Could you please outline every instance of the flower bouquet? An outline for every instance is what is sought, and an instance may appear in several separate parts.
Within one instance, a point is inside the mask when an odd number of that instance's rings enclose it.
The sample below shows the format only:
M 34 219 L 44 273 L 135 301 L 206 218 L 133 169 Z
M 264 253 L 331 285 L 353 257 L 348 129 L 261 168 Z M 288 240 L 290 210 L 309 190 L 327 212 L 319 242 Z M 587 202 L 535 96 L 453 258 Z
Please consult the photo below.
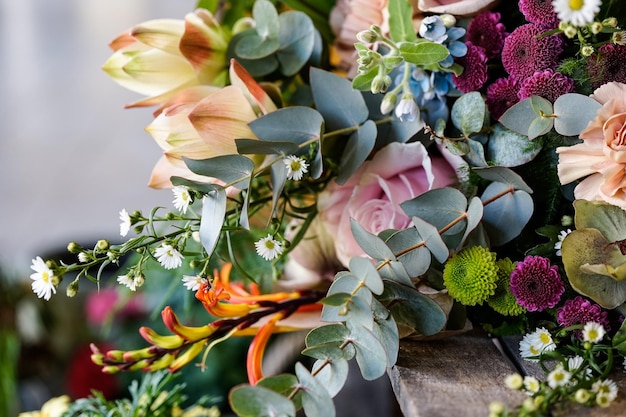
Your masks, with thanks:
M 155 266 L 168 271 L 176 286 L 190 290 L 207 312 L 200 326 L 185 324 L 170 305 L 160 312 L 166 332 L 143 326 L 138 330 L 147 344 L 134 350 L 102 350 L 92 344 L 92 359 L 105 372 L 178 370 L 191 363 L 204 363 L 212 348 L 229 338 L 252 336 L 245 364 L 249 382 L 231 389 L 229 407 L 239 416 L 294 415 L 301 407 L 308 416 L 334 416 L 333 398 L 345 385 L 349 361 L 355 358 L 364 379 L 375 380 L 396 362 L 400 338 L 446 337 L 479 326 L 495 336 L 521 334 L 520 355 L 545 367 L 546 379 L 511 374 L 506 385 L 529 393 L 528 401 L 508 409 L 495 401 L 491 415 L 545 415 L 565 401 L 608 407 L 617 395 L 617 386 L 608 376 L 626 354 L 626 329 L 622 328 L 626 290 L 626 197 L 624 190 L 626 103 L 626 33 L 621 28 L 626 10 L 614 0 L 522 0 L 515 2 L 484 0 L 341 0 L 227 1 L 200 0 L 196 10 L 181 18 L 142 22 L 111 42 L 113 53 L 103 68 L 116 83 L 145 96 L 127 107 L 154 107 L 154 120 L 146 129 L 164 152 L 150 176 L 150 186 L 173 192 L 173 207 L 144 212 L 120 210 L 122 243 L 101 240 L 92 248 L 69 243 L 74 264 L 34 258 L 31 277 L 34 293 L 47 300 L 58 291 L 62 277 L 71 277 L 65 292 L 74 297 L 83 279 L 132 292 L 140 291 Z M 309 329 L 302 354 L 312 359 L 312 368 L 298 362 L 293 373 L 265 375 L 261 363 L 272 334 Z M 103 267 L 120 265 L 116 283 L 104 282 Z M 66 415 L 80 415 L 85 402 L 70 405 Z

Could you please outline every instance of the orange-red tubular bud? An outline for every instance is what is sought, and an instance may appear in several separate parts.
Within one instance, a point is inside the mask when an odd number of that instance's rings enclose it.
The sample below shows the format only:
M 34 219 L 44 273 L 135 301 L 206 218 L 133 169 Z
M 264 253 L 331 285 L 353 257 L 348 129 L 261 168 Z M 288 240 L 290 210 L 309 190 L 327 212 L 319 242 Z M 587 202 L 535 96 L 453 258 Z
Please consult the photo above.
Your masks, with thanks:
M 259 380 L 263 378 L 262 361 L 265 350 L 270 337 L 273 333 L 278 321 L 284 318 L 284 314 L 280 313 L 271 317 L 269 321 L 260 328 L 250 344 L 247 355 L 247 360 L 246 365 L 249 382 L 251 385 L 255 385 Z
M 210 324 L 202 327 L 191 327 L 182 325 L 173 311 L 168 305 L 162 312 L 162 319 L 167 328 L 174 333 L 187 341 L 195 341 L 207 338 L 215 332 L 216 327 Z

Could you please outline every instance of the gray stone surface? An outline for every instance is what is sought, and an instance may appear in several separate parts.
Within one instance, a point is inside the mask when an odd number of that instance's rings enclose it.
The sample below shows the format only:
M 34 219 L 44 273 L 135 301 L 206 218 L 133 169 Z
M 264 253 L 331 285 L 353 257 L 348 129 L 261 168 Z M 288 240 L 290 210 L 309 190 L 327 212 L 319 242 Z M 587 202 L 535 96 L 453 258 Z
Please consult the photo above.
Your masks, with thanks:
M 146 186 L 153 165 L 161 154 L 160 149 L 143 129 L 151 120 L 151 109 L 124 110 L 123 105 L 141 97 L 116 85 L 100 68 L 110 54 L 108 42 L 135 24 L 154 18 L 183 18 L 195 5 L 195 0 L 0 0 L 0 264 L 5 269 L 27 276 L 31 259 L 35 256 L 66 245 L 70 240 L 90 241 L 102 237 L 115 239 L 118 235 L 118 213 L 121 208 L 147 210 L 156 205 L 170 205 L 170 192 L 151 190 Z

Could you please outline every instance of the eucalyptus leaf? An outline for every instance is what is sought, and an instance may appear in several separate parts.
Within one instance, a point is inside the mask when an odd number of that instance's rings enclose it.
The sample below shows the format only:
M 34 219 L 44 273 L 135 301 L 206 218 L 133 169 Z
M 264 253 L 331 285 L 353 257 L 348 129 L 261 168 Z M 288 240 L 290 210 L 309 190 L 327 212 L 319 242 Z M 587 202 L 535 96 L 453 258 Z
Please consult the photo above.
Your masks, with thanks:
M 521 135 L 505 127 L 502 124 L 498 123 L 492 126 L 492 131 L 489 137 L 487 152 L 487 157 L 493 165 L 509 167 L 519 166 L 527 163 L 531 161 L 538 155 L 542 148 L 541 144 L 536 141 L 530 141 L 528 136 Z
M 432 335 L 438 333 L 444 329 L 447 319 L 446 314 L 437 303 L 422 294 L 412 287 L 406 286 L 396 282 L 389 281 L 385 281 L 385 290 L 380 299 L 383 304 L 388 305 L 392 315 L 396 322 L 401 323 L 413 329 L 420 335 Z
M 554 103 L 554 111 L 556 118 L 554 121 L 554 127 L 557 133 L 566 136 L 576 136 L 580 134 L 595 117 L 597 112 L 601 107 L 600 103 L 588 96 L 576 93 L 568 93 L 558 97 Z
M 335 397 L 341 390 L 345 384 L 349 373 L 349 365 L 347 360 L 338 359 L 336 360 L 332 360 L 328 362 L 324 360 L 317 360 L 313 365 L 312 370 L 315 374 L 315 378 L 325 387 L 331 397 Z
M 352 274 L 344 274 L 340 276 L 338 275 L 333 282 L 327 292 L 328 296 L 339 293 L 344 293 L 352 295 L 350 296 L 358 295 L 362 296 L 369 302 L 371 299 L 371 291 L 366 287 L 365 287 L 362 279 Z
M 320 113 L 313 109 L 308 107 L 298 106 L 291 106 L 267 114 L 251 122 L 250 127 L 257 137 L 262 140 L 291 142 L 299 144 L 320 137 L 324 121 Z
M 403 203 L 399 204 L 403 210 L 410 218 L 414 217 L 418 217 L 431 224 L 439 230 L 449 227 L 444 233 L 455 234 L 465 231 L 465 221 L 457 221 L 463 217 L 467 206 L 467 200 L 461 191 L 450 187 L 446 187 L 431 190 Z M 452 224 L 455 226 L 448 227 Z
M 365 380 L 373 380 L 378 378 L 385 373 L 387 366 L 387 356 L 384 347 L 371 330 L 361 325 L 348 321 L 347 326 L 350 331 L 351 339 L 350 339 L 356 350 L 356 359 L 362 375 Z
M 226 193 L 224 188 L 216 185 L 212 191 L 206 194 L 203 200 L 202 215 L 199 232 L 201 243 L 208 255 L 212 254 L 221 234 L 221 230 L 226 211 Z
M 374 294 L 380 295 L 384 288 L 383 282 L 378 272 L 369 259 L 358 257 L 352 257 L 349 262 L 349 268 L 352 273 Z
M 511 186 L 500 182 L 492 182 L 485 190 L 481 198 L 484 206 L 483 219 L 483 224 L 489 236 L 491 242 L 493 246 L 500 246 L 510 241 L 519 235 L 531 217 L 534 210 L 533 200 L 527 192 L 520 190 L 511 191 Z
M 436 227 L 420 218 L 414 216 L 412 219 L 414 225 L 420 235 L 424 240 L 426 246 L 434 256 L 438 262 L 443 263 L 449 258 L 449 251 L 446 245 L 442 239 Z
M 239 225 L 246 230 L 250 230 L 248 213 L 250 197 L 250 193 L 246 191 L 242 192 L 243 199 L 240 208 Z
M 336 413 L 333 401 L 329 393 L 321 383 L 313 377 L 306 367 L 298 362 L 295 367 L 296 376 L 298 377 L 302 398 L 302 404 L 304 411 L 308 417 L 334 417 Z
M 537 117 L 538 115 L 534 110 L 532 106 L 531 99 L 527 98 L 515 104 L 505 111 L 505 113 L 500 117 L 499 121 L 509 129 L 522 135 L 528 136 L 528 132 L 531 124 Z
M 339 164 L 336 182 L 341 185 L 345 183 L 358 169 L 366 160 L 374 148 L 377 136 L 377 128 L 374 121 L 368 120 L 355 131 L 350 136 L 345 147 Z
M 272 204 L 270 213 L 270 217 L 268 219 L 268 223 L 270 222 L 272 217 L 274 216 L 277 205 L 282 193 L 285 184 L 287 179 L 287 170 L 282 160 L 279 160 L 272 164 L 270 168 L 271 174 L 272 196 Z
M 182 177 L 172 176 L 170 180 L 174 186 L 185 186 L 189 188 L 200 192 L 206 194 L 214 191 L 216 187 L 216 184 L 208 182 L 202 182 L 190 180 Z
M 458 250 L 468 237 L 471 232 L 479 225 L 482 220 L 483 216 L 484 208 L 483 204 L 479 197 L 473 197 L 470 201 L 467 211 L 467 226 L 458 247 L 456 249 Z
M 402 43 L 399 47 L 399 53 L 406 62 L 421 66 L 426 66 L 435 64 L 444 59 L 449 55 L 449 50 L 444 45 L 432 42 L 420 42 L 418 43 Z
M 279 141 L 263 141 L 255 139 L 235 139 L 235 143 L 239 154 L 267 155 L 276 154 L 285 156 L 295 154 L 299 151 L 299 145 L 293 142 Z
M 369 113 L 364 99 L 361 93 L 357 90 L 353 89 L 351 82 L 345 78 L 327 71 L 315 68 L 311 68 L 310 73 L 310 78 L 311 88 L 316 108 L 323 116 L 326 128 L 331 131 L 357 126 L 366 121 Z
M 350 297 L 345 305 L 340 307 L 325 305 L 323 307 L 321 315 L 321 320 L 327 322 L 356 322 L 370 329 L 373 327 L 373 315 L 370 306 L 372 298 L 370 291 L 361 289 L 359 295 L 354 295 Z M 364 294 L 370 294 L 368 296 Z
M 401 283 L 405 285 L 412 286 L 412 282 L 408 272 L 403 263 L 399 261 L 389 261 L 383 263 L 378 271 L 383 279 L 395 281 Z
M 551 103 L 546 99 L 542 97 L 538 96 L 531 96 L 530 101 L 531 107 L 536 114 L 541 117 L 549 117 L 553 116 L 553 108 Z
M 280 46 L 277 56 L 280 63 L 282 74 L 286 76 L 293 76 L 305 65 L 310 58 L 314 48 L 316 31 L 311 19 L 304 13 L 297 11 L 282 12 L 278 19 L 280 27 L 280 32 L 278 38 Z
M 525 191 L 532 194 L 532 190 L 524 181 L 521 176 L 510 169 L 505 167 L 494 166 L 489 168 L 473 169 L 481 178 L 491 181 L 498 182 L 513 186 L 516 189 Z
M 279 25 L 276 24 L 279 20 L 279 15 L 274 5 L 269 0 L 256 0 L 253 6 L 252 14 L 255 21 L 255 27 L 256 31 L 261 38 L 265 39 L 278 37 L 279 29 Z
M 469 137 L 471 134 L 480 132 L 482 130 L 487 112 L 486 103 L 479 92 L 472 92 L 464 94 L 457 99 L 453 105 L 451 111 L 451 120 L 455 127 L 456 127 L 462 132 L 465 137 Z
M 532 141 L 534 139 L 547 133 L 551 130 L 553 126 L 554 120 L 553 118 L 548 118 L 539 116 L 533 120 L 530 125 L 528 131 L 528 139 Z
M 232 389 L 229 395 L 229 402 L 232 409 L 238 416 L 245 417 L 282 416 L 295 417 L 296 411 L 293 402 L 286 397 L 277 393 L 270 389 L 260 386 L 240 385 Z
M 373 329 L 374 334 L 381 343 L 382 343 L 387 354 L 387 362 L 389 367 L 396 363 L 399 351 L 399 346 L 400 340 L 398 327 L 393 317 L 383 304 L 376 300 L 375 306 L 379 306 L 387 313 L 385 318 L 380 318 L 375 313 L 375 325 Z
M 396 259 L 403 265 L 410 276 L 415 277 L 422 275 L 427 271 L 431 264 L 431 253 L 426 247 L 422 238 L 417 229 L 413 227 L 397 231 L 385 238 L 385 243 L 392 249 L 394 253 L 402 253 Z
M 238 57 L 249 60 L 256 60 L 267 57 L 277 52 L 280 46 L 278 39 L 270 38 L 265 38 L 254 32 L 248 32 L 246 35 L 241 37 L 236 44 L 235 48 L 235 52 Z
M 248 189 L 254 168 L 254 162 L 250 159 L 241 155 L 225 155 L 201 160 L 195 160 L 183 157 L 184 162 L 193 173 L 204 176 L 218 179 L 229 185 L 235 186 L 240 189 Z
M 353 219 L 350 219 L 351 230 L 354 238 L 367 255 L 377 260 L 395 260 L 395 256 L 389 247 L 385 244 L 383 240 L 376 236 L 368 232 Z
M 336 293 L 327 296 L 319 302 L 324 305 L 339 307 L 343 305 L 348 301 L 351 296 L 349 293 L 336 292 Z
M 311 348 L 316 346 L 325 345 L 330 343 L 339 346 L 343 346 L 344 356 L 348 360 L 354 357 L 356 352 L 353 346 L 347 342 L 350 338 L 350 331 L 343 324 L 337 323 L 324 325 L 311 330 L 307 335 L 305 339 L 305 343 L 308 348 Z
M 301 353 L 306 356 L 308 356 L 320 360 L 345 360 L 351 358 L 346 358 L 346 352 L 339 347 L 336 343 L 329 343 L 325 344 L 319 345 L 304 349 Z
M 298 387 L 298 381 L 295 375 L 291 374 L 280 374 L 275 376 L 265 377 L 257 382 L 257 386 L 267 388 L 283 396 L 287 397 Z M 292 400 L 293 400 L 296 410 L 301 408 L 301 396 L 299 392 Z
M 489 166 L 486 160 L 484 147 L 482 143 L 477 140 L 475 140 L 478 134 L 471 139 L 467 139 L 466 141 L 456 141 L 457 145 L 461 143 L 466 143 L 468 149 L 467 153 L 463 155 L 463 159 L 472 167 L 485 167 Z
M 413 14 L 413 9 L 407 0 L 388 0 L 387 8 L 389 15 L 389 25 L 391 38 L 395 42 L 409 41 L 410 42 L 417 41 L 416 31 L 413 26 L 412 18 Z

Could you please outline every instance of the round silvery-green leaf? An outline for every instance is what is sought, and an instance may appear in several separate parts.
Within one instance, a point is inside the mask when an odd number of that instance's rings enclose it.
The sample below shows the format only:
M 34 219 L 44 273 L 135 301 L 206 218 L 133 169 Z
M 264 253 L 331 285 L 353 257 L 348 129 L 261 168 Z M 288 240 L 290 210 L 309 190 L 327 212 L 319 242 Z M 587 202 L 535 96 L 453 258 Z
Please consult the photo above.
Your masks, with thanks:
M 249 32 L 238 40 L 235 46 L 235 53 L 238 57 L 249 60 L 255 60 L 267 57 L 278 51 L 280 44 L 278 40 L 273 38 L 264 38 L 253 32 Z
M 440 234 L 437 228 L 431 224 L 418 217 L 413 217 L 412 220 L 418 232 L 424 241 L 427 248 L 440 263 L 444 263 L 449 257 L 449 251 Z
M 324 121 L 320 113 L 311 108 L 302 106 L 291 106 L 267 114 L 251 122 L 249 125 L 252 130 L 259 139 L 268 141 L 289 142 L 300 144 L 311 139 L 320 137 Z
M 406 229 L 397 231 L 385 238 L 385 243 L 392 249 L 394 253 L 403 253 L 397 259 L 403 265 L 410 276 L 416 277 L 422 275 L 427 271 L 431 264 L 431 253 L 423 244 L 423 240 L 417 230 L 411 227 Z
M 498 121 L 511 130 L 520 134 L 528 136 L 528 132 L 531 124 L 537 117 L 538 115 L 533 108 L 530 97 L 515 104 L 505 111 Z
M 308 348 L 304 349 L 301 353 L 306 356 L 321 360 L 329 360 L 350 359 L 345 356 L 348 356 L 346 352 L 339 347 L 336 343 L 325 343 L 327 344 L 318 345 Z
M 626 239 L 626 211 L 619 207 L 600 201 L 577 200 L 573 203 L 575 211 L 574 221 L 577 229 L 588 228 L 593 228 L 599 230 L 609 242 L 621 241 Z
M 525 183 L 521 176 L 510 169 L 506 167 L 496 166 L 491 167 L 481 168 L 475 168 L 474 170 L 480 177 L 490 181 L 503 183 L 512 186 L 516 189 L 522 190 L 528 193 L 533 193 L 532 189 Z
M 368 232 L 354 219 L 350 219 L 351 231 L 354 238 L 367 255 L 377 260 L 395 260 L 395 256 L 389 247 L 379 237 Z
M 261 386 L 239 385 L 229 392 L 229 403 L 234 412 L 239 416 L 246 417 L 278 416 L 287 417 L 295 417 L 296 411 L 293 402 L 286 397 L 277 393 L 270 389 Z
M 280 26 L 280 31 L 278 37 L 280 45 L 277 55 L 281 68 L 281 72 L 286 76 L 291 76 L 297 73 L 307 62 L 311 56 L 315 43 L 315 28 L 310 18 L 304 13 L 297 11 L 288 11 L 281 14 L 278 19 Z
M 387 261 L 382 264 L 383 265 L 379 270 L 380 275 L 383 279 L 398 282 L 407 285 L 411 286 L 413 285 L 409 274 L 403 263 L 399 261 Z
M 418 292 L 415 288 L 388 281 L 385 284 L 385 291 L 379 300 L 384 304 L 390 306 L 391 313 L 396 322 L 403 324 L 415 330 L 418 334 L 425 335 L 432 335 L 440 332 L 445 326 L 447 319 L 446 315 L 439 305 L 429 298 Z
M 265 377 L 259 381 L 258 380 L 257 386 L 267 388 L 283 396 L 288 397 L 296 388 L 297 390 L 298 381 L 295 375 L 289 374 L 274 375 L 276 376 Z M 296 410 L 301 409 L 301 396 L 299 392 L 292 400 L 294 403 Z
M 626 258 L 622 253 L 618 245 L 610 241 L 597 229 L 586 228 L 575 230 L 567 235 L 563 241 L 561 250 L 563 263 L 568 280 L 576 291 L 590 298 L 605 308 L 612 309 L 626 302 L 626 282 L 625 278 Z M 590 269 L 589 266 L 596 266 Z
M 483 144 L 477 140 L 473 140 L 477 137 L 483 135 L 475 135 L 473 139 L 468 139 L 463 142 L 467 145 L 468 151 L 463 155 L 463 159 L 472 167 L 487 167 L 488 165 L 485 156 L 485 152 Z
M 327 390 L 331 397 L 335 397 L 341 390 L 345 384 L 349 373 L 349 365 L 346 359 L 338 359 L 327 362 L 324 360 L 318 360 L 313 364 L 312 371 L 316 373 L 315 377 Z
M 393 317 L 387 309 L 379 302 L 378 302 L 387 312 L 387 317 L 384 319 L 378 318 L 375 320 L 375 324 L 373 331 L 378 340 L 382 343 L 387 354 L 387 362 L 389 367 L 396 363 L 399 350 L 399 330 Z
M 256 0 L 253 6 L 252 15 L 255 21 L 255 29 L 259 36 L 264 39 L 273 38 L 277 38 L 279 31 L 279 16 L 277 10 L 271 2 L 267 0 Z
M 469 137 L 471 134 L 480 132 L 482 130 L 487 112 L 486 105 L 482 96 L 478 91 L 464 94 L 457 99 L 453 105 L 451 112 L 451 120 L 455 127 L 456 127 L 463 133 L 465 137 Z
M 344 77 L 339 76 L 330 72 L 315 68 L 311 68 L 310 73 L 310 78 L 311 90 L 315 104 L 315 108 L 322 114 L 325 122 L 326 129 L 330 131 L 357 126 L 366 121 L 368 116 L 368 109 L 364 99 L 362 93 L 352 88 L 351 82 Z
M 531 123 L 528 129 L 528 139 L 532 141 L 534 139 L 547 133 L 553 128 L 554 118 L 538 116 Z
M 556 118 L 554 121 L 554 128 L 560 134 L 566 136 L 576 136 L 580 134 L 595 117 L 597 112 L 601 107 L 600 103 L 590 97 L 576 93 L 568 93 L 558 97 L 554 103 L 554 111 Z
M 208 255 L 212 254 L 219 239 L 226 211 L 226 201 L 227 203 L 226 193 L 223 187 L 215 185 L 215 189 L 211 192 L 207 193 L 203 199 L 202 215 L 199 232 L 201 243 Z
M 517 133 L 505 127 L 499 123 L 493 126 L 487 147 L 487 158 L 492 164 L 500 166 L 511 167 L 522 165 L 529 162 L 535 158 L 542 149 L 541 145 L 537 142 L 530 141 L 528 137 Z
M 333 401 L 328 391 L 309 371 L 305 366 L 298 362 L 295 367 L 296 375 L 299 381 L 299 386 L 301 390 L 302 400 L 302 405 L 305 412 L 308 417 L 335 417 L 335 409 Z
M 414 217 L 418 217 L 431 224 L 440 230 L 458 220 L 459 218 L 464 216 L 465 210 L 467 206 L 467 200 L 461 191 L 450 187 L 445 187 L 436 189 L 430 190 L 410 200 L 404 202 L 400 205 L 403 210 L 410 218 Z M 446 231 L 446 233 L 453 234 L 461 233 L 465 227 L 465 221 L 461 220 Z
M 482 220 L 484 207 L 480 198 L 474 196 L 470 201 L 467 211 L 467 226 L 465 231 L 463 235 L 456 248 L 458 251 L 468 237 L 471 232 L 479 225 Z
M 385 373 L 387 366 L 387 355 L 383 346 L 371 330 L 357 323 L 348 321 L 347 325 L 350 332 L 350 339 L 356 350 L 356 359 L 362 375 L 365 380 L 373 380 L 378 378 Z
M 247 157 L 240 155 L 223 155 L 201 160 L 195 160 L 183 157 L 184 162 L 193 173 L 207 177 L 220 179 L 229 185 L 232 185 L 240 189 L 248 189 L 251 176 L 254 169 L 254 162 Z
M 336 182 L 341 185 L 345 183 L 358 169 L 367 159 L 376 144 L 377 132 L 377 128 L 375 122 L 371 120 L 367 120 L 359 129 L 351 134 L 347 142 L 339 164 Z
M 266 141 L 254 139 L 235 139 L 235 143 L 239 154 L 266 155 L 271 155 L 273 154 L 286 156 L 295 154 L 299 151 L 299 147 L 296 143 L 283 141 Z
M 533 201 L 529 194 L 521 190 L 510 191 L 510 186 L 506 184 L 498 182 L 492 182 L 485 190 L 481 198 L 484 204 L 483 219 L 483 224 L 489 236 L 491 242 L 493 246 L 500 246 L 510 241 L 519 235 L 531 217 L 534 209 Z
M 353 257 L 349 263 L 349 269 L 357 278 L 361 280 L 370 291 L 375 294 L 381 294 L 384 288 L 382 279 L 370 260 L 362 257 Z
M 325 325 L 311 330 L 307 335 L 305 339 L 305 343 L 308 348 L 312 348 L 316 346 L 320 346 L 328 344 L 334 344 L 337 346 L 343 346 L 344 356 L 348 360 L 354 357 L 355 353 L 354 347 L 350 344 L 344 344 L 350 337 L 350 332 L 343 324 L 337 323 Z

